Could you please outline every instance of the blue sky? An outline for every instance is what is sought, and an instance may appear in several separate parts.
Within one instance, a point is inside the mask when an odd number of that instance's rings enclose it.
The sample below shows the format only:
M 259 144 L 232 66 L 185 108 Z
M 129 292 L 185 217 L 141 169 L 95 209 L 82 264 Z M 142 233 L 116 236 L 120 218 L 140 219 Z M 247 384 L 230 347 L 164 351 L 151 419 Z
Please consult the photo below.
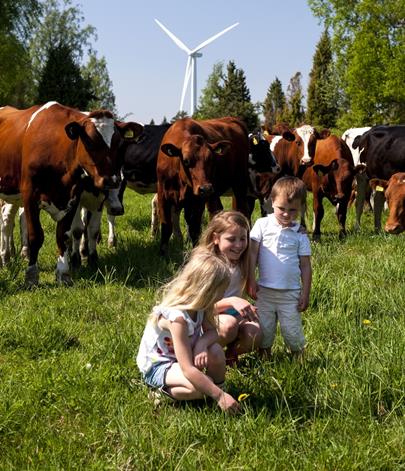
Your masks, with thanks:
M 148 124 L 152 118 L 159 124 L 165 116 L 169 121 L 179 109 L 187 56 L 155 23 L 154 18 L 158 19 L 191 49 L 235 22 L 240 22 L 238 26 L 213 42 L 201 51 L 204 56 L 198 60 L 197 84 L 198 98 L 216 62 L 223 61 L 225 66 L 232 59 L 238 68 L 244 70 L 252 101 L 263 101 L 269 86 L 276 76 L 280 79 L 285 92 L 291 77 L 299 70 L 302 74 L 302 82 L 305 94 L 314 53 L 322 31 L 322 27 L 312 13 L 305 0 L 250 0 L 171 0 L 116 0 L 83 0 L 81 4 L 85 19 L 84 23 L 96 26 L 98 38 L 94 45 L 100 57 L 105 55 L 120 117 L 132 113 L 129 119 Z M 190 93 L 185 98 L 185 109 L 190 109 Z

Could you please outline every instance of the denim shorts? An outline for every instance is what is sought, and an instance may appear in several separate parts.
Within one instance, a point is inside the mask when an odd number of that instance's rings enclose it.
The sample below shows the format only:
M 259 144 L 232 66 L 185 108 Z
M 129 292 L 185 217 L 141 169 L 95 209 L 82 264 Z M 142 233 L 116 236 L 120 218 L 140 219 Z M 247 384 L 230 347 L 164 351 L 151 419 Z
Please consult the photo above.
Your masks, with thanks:
M 146 384 L 150 387 L 160 389 L 164 389 L 166 380 L 166 375 L 168 370 L 172 365 L 174 361 L 166 361 L 164 362 L 159 362 L 153 365 L 150 369 L 144 376 L 144 380 Z

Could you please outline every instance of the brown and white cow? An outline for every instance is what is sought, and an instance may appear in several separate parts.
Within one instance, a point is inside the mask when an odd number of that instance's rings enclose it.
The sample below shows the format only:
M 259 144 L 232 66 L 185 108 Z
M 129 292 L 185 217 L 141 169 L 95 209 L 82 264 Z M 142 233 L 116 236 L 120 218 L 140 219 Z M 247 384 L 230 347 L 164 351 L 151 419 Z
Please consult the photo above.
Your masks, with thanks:
M 398 172 L 391 176 L 389 180 L 381 179 L 370 179 L 370 185 L 375 192 L 383 192 L 388 204 L 389 214 L 384 229 L 387 232 L 391 234 L 399 234 L 405 231 L 405 172 Z
M 56 274 L 58 282 L 70 283 L 68 254 L 66 241 L 71 235 L 71 225 L 85 188 L 84 183 L 89 177 L 95 190 L 102 191 L 118 186 L 119 172 L 118 150 L 123 138 L 133 139 L 141 132 L 142 126 L 137 123 L 125 123 L 115 122 L 111 113 L 105 110 L 96 111 L 88 114 L 61 105 L 55 102 L 50 102 L 45 105 L 27 110 L 6 110 L 3 116 L 0 109 L 0 141 L 3 145 L 0 149 L 0 196 L 3 200 L 14 202 L 22 200 L 26 216 L 29 245 L 29 264 L 26 274 L 26 284 L 33 285 L 38 283 L 37 257 L 44 240 L 44 235 L 39 216 L 40 209 L 46 210 L 57 222 L 56 235 L 59 252 Z
M 196 245 L 201 229 L 202 217 L 206 203 L 210 215 L 223 208 L 219 197 L 231 188 L 234 195 L 236 208 L 247 215 L 249 211 L 246 198 L 248 187 L 248 167 L 249 149 L 248 134 L 245 124 L 237 118 L 226 117 L 217 119 L 199 121 L 188 118 L 178 120 L 168 129 L 162 140 L 157 163 L 158 198 L 159 214 L 161 225 L 161 236 L 160 253 L 166 254 L 170 237 L 172 233 L 172 207 L 178 211 L 184 207 L 184 215 L 192 243 Z
M 303 181 L 306 183 L 307 189 L 313 193 L 313 210 L 314 214 L 313 239 L 317 241 L 321 236 L 321 224 L 324 214 L 323 202 L 322 201 L 325 197 L 336 207 L 336 211 L 339 227 L 339 237 L 342 238 L 346 235 L 346 221 L 347 209 L 352 190 L 352 185 L 355 172 L 352 155 L 346 143 L 338 136 L 332 135 L 327 138 L 318 141 L 312 166 L 307 168 L 302 176 Z
M 308 166 L 312 164 L 315 154 L 317 142 L 326 138 L 330 135 L 330 131 L 326 129 L 319 132 L 313 126 L 307 125 L 303 125 L 295 129 L 291 130 L 285 125 L 279 124 L 273 127 L 272 131 L 267 133 L 266 136 L 271 145 L 271 149 L 275 155 L 279 164 L 281 167 L 280 176 L 288 175 L 292 175 L 300 177 Z

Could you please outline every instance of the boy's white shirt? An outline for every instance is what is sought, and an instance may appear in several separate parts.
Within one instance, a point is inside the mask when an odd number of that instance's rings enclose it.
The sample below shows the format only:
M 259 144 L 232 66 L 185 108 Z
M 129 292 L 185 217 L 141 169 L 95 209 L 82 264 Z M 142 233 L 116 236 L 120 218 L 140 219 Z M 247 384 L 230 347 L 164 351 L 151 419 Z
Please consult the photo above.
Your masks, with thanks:
M 258 285 L 275 289 L 300 289 L 301 285 L 301 274 L 299 262 L 299 256 L 311 256 L 311 251 L 310 242 L 307 234 L 298 232 L 300 227 L 300 223 L 296 222 L 290 227 L 283 227 L 277 222 L 274 213 L 263 218 L 259 218 L 255 223 L 250 233 L 250 238 L 259 243 L 258 263 L 259 271 Z

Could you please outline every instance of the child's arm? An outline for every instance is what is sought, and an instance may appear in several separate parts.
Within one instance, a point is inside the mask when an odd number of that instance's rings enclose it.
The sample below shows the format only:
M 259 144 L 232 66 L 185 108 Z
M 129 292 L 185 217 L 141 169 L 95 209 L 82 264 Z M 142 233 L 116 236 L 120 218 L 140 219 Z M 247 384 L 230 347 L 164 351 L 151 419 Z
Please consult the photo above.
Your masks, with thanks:
M 247 278 L 246 291 L 250 297 L 257 300 L 257 287 L 255 275 L 255 272 L 257 264 L 260 244 L 256 241 L 251 239 L 250 241 L 249 258 L 248 276 Z
M 174 351 L 180 367 L 186 379 L 190 381 L 196 389 L 205 395 L 212 397 L 218 404 L 221 409 L 225 411 L 235 412 L 239 410 L 239 404 L 234 398 L 220 389 L 213 381 L 197 368 L 194 366 L 191 345 L 188 336 L 187 326 L 184 319 L 179 318 L 170 323 L 170 331 L 172 335 Z
M 209 321 L 205 319 L 202 326 L 203 330 L 203 334 L 199 337 L 194 347 L 193 352 L 194 360 L 194 364 L 198 369 L 202 370 L 208 366 L 208 347 L 214 343 L 218 342 L 218 334 L 216 328 Z
M 257 313 L 256 315 L 257 308 L 253 305 L 247 300 L 243 298 L 235 296 L 230 296 L 232 297 L 223 298 L 215 304 L 218 314 L 229 314 L 228 310 L 232 310 L 236 311 L 234 315 L 239 315 L 246 320 L 253 321 L 257 321 Z
M 298 310 L 301 312 L 306 310 L 309 304 L 309 299 L 311 287 L 312 277 L 311 259 L 310 256 L 299 256 L 300 261 L 301 279 L 302 285 L 300 298 L 298 306 Z

